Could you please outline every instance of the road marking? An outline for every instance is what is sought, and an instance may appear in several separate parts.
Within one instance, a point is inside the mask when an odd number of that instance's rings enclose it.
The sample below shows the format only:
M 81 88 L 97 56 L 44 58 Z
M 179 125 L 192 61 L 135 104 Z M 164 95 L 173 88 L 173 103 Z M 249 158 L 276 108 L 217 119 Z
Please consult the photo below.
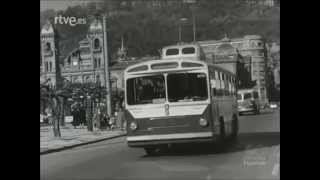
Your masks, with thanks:
M 280 164 L 278 163 L 276 163 L 273 168 L 272 173 L 273 176 L 278 176 L 280 172 Z

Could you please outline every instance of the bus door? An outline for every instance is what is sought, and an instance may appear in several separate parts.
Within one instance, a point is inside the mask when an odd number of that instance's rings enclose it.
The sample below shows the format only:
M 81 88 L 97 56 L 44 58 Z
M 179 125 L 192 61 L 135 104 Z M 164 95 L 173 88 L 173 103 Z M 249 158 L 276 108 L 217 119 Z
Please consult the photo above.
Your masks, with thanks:
M 210 71 L 210 77 L 211 101 L 211 114 L 212 122 L 214 123 L 214 127 L 217 127 L 219 122 L 218 123 L 219 114 L 218 97 L 217 99 L 218 93 L 218 84 L 219 82 L 217 78 L 218 77 L 217 72 L 218 71 Z M 213 131 L 215 131 L 214 129 Z

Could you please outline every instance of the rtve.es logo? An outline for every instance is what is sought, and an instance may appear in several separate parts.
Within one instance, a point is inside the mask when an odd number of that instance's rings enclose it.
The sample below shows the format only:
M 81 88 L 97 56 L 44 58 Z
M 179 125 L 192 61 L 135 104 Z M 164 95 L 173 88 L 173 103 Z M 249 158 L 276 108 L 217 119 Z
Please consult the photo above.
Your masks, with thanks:
M 68 17 L 64 17 L 61 15 L 57 16 L 54 19 L 54 23 L 56 24 L 60 23 L 58 24 L 69 24 L 71 26 L 75 26 L 79 24 L 86 24 L 86 19 L 84 18 Z

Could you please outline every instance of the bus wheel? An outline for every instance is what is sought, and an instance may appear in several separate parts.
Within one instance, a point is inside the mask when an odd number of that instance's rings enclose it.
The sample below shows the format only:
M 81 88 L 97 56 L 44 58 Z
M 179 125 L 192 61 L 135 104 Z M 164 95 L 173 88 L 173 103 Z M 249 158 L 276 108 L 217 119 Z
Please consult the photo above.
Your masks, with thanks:
M 227 145 L 226 142 L 225 128 L 225 124 L 223 120 L 223 118 L 220 118 L 219 120 L 220 132 L 218 140 L 216 143 L 214 143 L 215 152 L 220 153 L 224 153 L 226 150 Z
M 157 151 L 157 148 L 155 147 L 146 147 L 144 148 L 147 155 L 152 156 L 156 155 Z
M 219 122 L 220 124 L 220 140 L 222 143 L 225 139 L 225 124 L 223 118 L 220 118 Z
M 260 114 L 260 109 L 257 107 L 256 106 L 255 114 Z
M 235 115 L 232 120 L 232 125 L 231 123 L 232 127 L 232 130 L 231 139 L 234 140 L 237 138 L 239 129 L 239 124 L 238 119 Z

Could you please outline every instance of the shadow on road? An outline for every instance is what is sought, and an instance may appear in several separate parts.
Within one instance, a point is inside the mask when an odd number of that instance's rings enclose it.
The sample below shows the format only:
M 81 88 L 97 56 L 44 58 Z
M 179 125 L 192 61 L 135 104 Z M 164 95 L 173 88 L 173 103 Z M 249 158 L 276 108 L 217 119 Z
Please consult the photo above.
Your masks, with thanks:
M 266 111 L 261 111 L 260 114 L 257 114 L 249 112 L 244 112 L 240 114 L 242 115 L 238 115 L 241 117 L 250 116 L 256 116 L 270 114 L 275 113 L 276 110 L 264 110 Z
M 161 151 L 157 156 L 196 156 L 200 155 L 221 154 L 239 152 L 247 150 L 255 149 L 280 145 L 280 132 L 260 132 L 258 133 L 247 133 L 239 135 L 237 140 L 233 142 L 229 142 L 222 145 L 217 144 L 199 143 L 175 145 L 167 149 Z M 142 157 L 150 157 L 146 155 Z

